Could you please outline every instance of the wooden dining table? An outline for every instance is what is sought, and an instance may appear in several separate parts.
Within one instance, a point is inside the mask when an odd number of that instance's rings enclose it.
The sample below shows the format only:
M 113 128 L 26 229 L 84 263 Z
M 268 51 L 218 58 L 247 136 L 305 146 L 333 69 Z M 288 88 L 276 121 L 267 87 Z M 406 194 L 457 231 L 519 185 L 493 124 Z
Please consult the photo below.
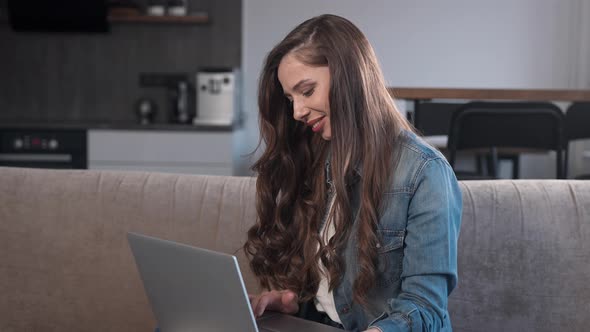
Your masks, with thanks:
M 567 101 L 571 102 L 582 101 L 590 101 L 590 90 L 570 90 L 548 89 L 488 89 L 466 88 L 437 88 L 389 87 L 388 91 L 395 99 L 404 99 L 416 101 L 425 101 L 435 99 L 452 99 L 475 100 L 502 100 L 525 101 Z

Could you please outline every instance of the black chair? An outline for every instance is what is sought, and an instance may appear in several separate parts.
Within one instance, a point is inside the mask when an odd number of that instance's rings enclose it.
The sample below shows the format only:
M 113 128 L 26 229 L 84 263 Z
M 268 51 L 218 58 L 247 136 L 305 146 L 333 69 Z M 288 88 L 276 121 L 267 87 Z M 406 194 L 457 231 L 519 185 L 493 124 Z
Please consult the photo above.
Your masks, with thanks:
M 547 151 L 556 151 L 557 178 L 565 178 L 563 157 L 564 141 L 564 114 L 558 107 L 551 103 L 527 102 L 471 102 L 464 105 L 453 113 L 449 135 L 448 146 L 451 166 L 455 169 L 456 154 L 458 150 L 489 151 L 491 158 L 488 166 L 489 174 L 486 178 L 497 178 L 498 148 L 505 152 L 512 148 L 511 154 L 517 154 L 522 152 L 542 150 Z M 459 179 L 473 179 L 470 175 L 465 176 L 456 170 Z
M 418 133 L 422 136 L 430 143 L 448 157 L 447 141 L 440 140 L 430 140 L 429 136 L 448 136 L 452 115 L 463 103 L 424 102 L 423 102 L 415 103 L 415 108 L 413 114 L 413 124 Z M 483 164 L 486 156 L 481 154 L 476 156 L 476 174 L 483 176 L 484 172 Z
M 415 106 L 413 122 L 414 126 L 422 136 L 444 135 L 448 135 L 452 114 L 464 104 L 456 103 L 423 102 L 425 103 L 420 103 Z
M 582 139 L 590 139 L 590 102 L 578 102 L 570 105 L 565 114 L 565 137 L 566 143 L 564 163 L 565 163 L 565 171 L 567 175 L 568 166 L 569 144 L 572 141 Z M 576 179 L 590 179 L 590 174 L 584 174 L 576 176 Z

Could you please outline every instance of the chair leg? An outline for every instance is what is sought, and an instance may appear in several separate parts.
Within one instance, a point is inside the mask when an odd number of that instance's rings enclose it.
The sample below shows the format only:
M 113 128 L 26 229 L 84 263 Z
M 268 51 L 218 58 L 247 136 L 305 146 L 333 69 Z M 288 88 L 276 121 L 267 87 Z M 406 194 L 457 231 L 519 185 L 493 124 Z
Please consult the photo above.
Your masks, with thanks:
M 519 155 L 517 154 L 513 156 L 512 157 L 512 171 L 513 179 L 519 179 Z
M 511 162 L 512 168 L 512 179 L 518 179 L 520 178 L 519 169 L 519 165 L 520 155 L 518 154 L 500 154 L 498 157 L 499 160 L 508 160 Z
M 478 154 L 475 155 L 476 167 L 476 173 L 479 175 L 483 176 L 484 175 L 483 166 L 483 162 L 482 160 L 484 157 L 485 156 Z
M 557 172 L 556 173 L 557 179 L 565 179 L 564 165 L 563 156 L 563 151 L 560 149 L 558 149 L 556 155 Z
M 488 166 L 487 164 L 488 170 L 488 174 L 493 178 L 497 178 L 498 176 L 498 158 L 497 149 L 493 146 L 490 150 L 490 154 L 488 157 Z
M 569 143 L 564 150 L 563 163 L 564 167 L 563 171 L 564 175 L 564 179 L 567 179 L 568 177 L 568 167 L 569 149 Z

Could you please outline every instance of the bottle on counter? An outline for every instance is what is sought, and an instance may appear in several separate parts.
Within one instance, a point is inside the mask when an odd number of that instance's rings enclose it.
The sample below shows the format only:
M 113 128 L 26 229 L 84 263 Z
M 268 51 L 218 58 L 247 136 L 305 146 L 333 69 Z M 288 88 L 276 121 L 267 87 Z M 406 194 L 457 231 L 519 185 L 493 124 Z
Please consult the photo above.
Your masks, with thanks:
M 191 119 L 191 115 L 189 113 L 189 96 L 188 83 L 185 81 L 178 81 L 177 85 L 176 96 L 174 103 L 174 117 L 173 122 L 184 124 L 189 123 Z

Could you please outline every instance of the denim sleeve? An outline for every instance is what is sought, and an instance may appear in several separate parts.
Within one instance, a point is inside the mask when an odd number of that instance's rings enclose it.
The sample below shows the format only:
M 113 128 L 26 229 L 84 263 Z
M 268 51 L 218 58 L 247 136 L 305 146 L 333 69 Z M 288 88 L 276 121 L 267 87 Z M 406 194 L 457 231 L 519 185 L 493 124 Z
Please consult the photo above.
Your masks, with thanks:
M 457 284 L 457 243 L 461 220 L 462 202 L 461 191 L 453 171 L 444 159 L 437 158 L 425 162 L 417 177 L 414 193 L 409 204 L 407 226 L 404 249 L 403 269 L 401 277 L 401 293 L 388 301 L 389 307 L 385 317 L 370 325 L 384 332 L 403 331 L 451 331 L 447 308 L 448 296 Z

